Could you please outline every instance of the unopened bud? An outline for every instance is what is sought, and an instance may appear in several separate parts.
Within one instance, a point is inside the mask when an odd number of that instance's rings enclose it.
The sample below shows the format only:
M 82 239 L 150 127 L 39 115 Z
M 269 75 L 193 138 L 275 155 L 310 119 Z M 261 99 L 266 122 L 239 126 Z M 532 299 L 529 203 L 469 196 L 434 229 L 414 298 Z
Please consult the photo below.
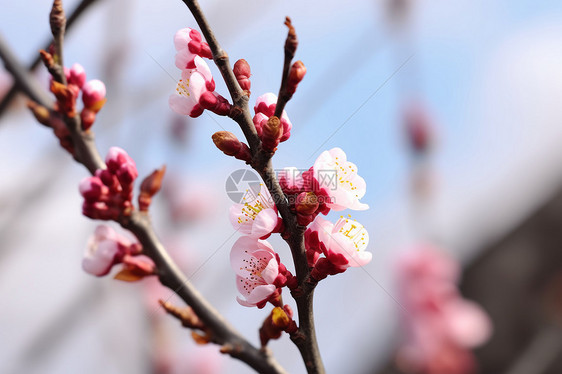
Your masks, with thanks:
M 289 73 L 289 76 L 287 84 L 287 90 L 292 96 L 296 90 L 298 85 L 303 79 L 307 71 L 305 66 L 303 62 L 299 60 L 293 64 Z
M 295 29 L 292 25 L 290 17 L 286 17 L 284 24 L 289 28 L 289 30 L 285 45 L 285 51 L 286 55 L 288 52 L 293 57 L 295 53 L 298 45 L 298 41 Z
M 296 211 L 301 214 L 306 215 L 311 215 L 315 213 L 318 208 L 319 204 L 317 196 L 312 192 L 302 192 L 297 196 L 296 201 Z
M 84 108 L 81 112 L 80 116 L 81 120 L 81 125 L 83 130 L 86 131 L 91 128 L 91 127 L 95 121 L 96 117 L 96 113 L 88 108 Z
M 68 84 L 74 85 L 78 87 L 78 88 L 82 88 L 83 87 L 86 80 L 86 73 L 82 65 L 75 63 L 69 70 L 68 68 L 68 72 L 67 76 L 65 71 L 65 73 L 67 80 Z
M 261 135 L 262 145 L 265 150 L 273 152 L 279 144 L 280 140 L 283 135 L 283 127 L 278 117 L 273 116 L 268 119 L 267 123 L 263 126 Z
M 65 31 L 66 19 L 64 11 L 61 0 L 54 0 L 52 8 L 50 14 L 50 25 L 53 36 L 57 37 L 59 35 Z
M 236 78 L 242 89 L 249 92 L 251 87 L 251 80 L 250 82 L 251 71 L 250 66 L 245 59 L 240 59 L 234 64 L 233 71 Z
M 270 314 L 264 321 L 259 331 L 260 339 L 262 347 L 267 345 L 269 340 L 276 339 L 280 338 L 282 332 L 286 330 L 290 325 L 291 323 L 291 318 L 287 314 L 283 308 L 279 307 L 275 307 Z
M 48 52 L 44 50 L 41 50 L 39 51 L 41 59 L 46 68 L 49 69 L 53 68 L 54 64 L 54 59 L 51 53 Z
M 45 107 L 44 107 L 33 101 L 29 100 L 27 103 L 27 105 L 38 122 L 46 126 L 50 126 L 50 114 L 49 110 Z
M 218 115 L 222 115 L 224 116 L 229 114 L 231 106 L 227 99 L 222 96 L 209 91 L 205 91 L 200 97 L 199 101 L 199 105 L 203 108 L 211 111 Z
M 106 89 L 105 84 L 101 81 L 96 79 L 89 81 L 83 85 L 82 90 L 82 99 L 85 107 L 97 113 L 101 109 L 105 103 L 107 99 L 105 98 L 106 94 Z
M 140 193 L 138 198 L 139 208 L 140 211 L 147 211 L 151 203 L 151 198 L 160 190 L 162 183 L 163 178 L 166 170 L 165 164 L 161 169 L 154 170 L 150 175 L 145 178 L 141 184 L 140 189 Z
M 212 139 L 217 148 L 227 155 L 232 156 L 238 159 L 248 162 L 251 160 L 251 154 L 249 149 L 247 145 L 239 141 L 235 135 L 227 131 L 220 131 L 213 134 Z
M 50 89 L 57 99 L 57 102 L 59 106 L 59 110 L 68 117 L 74 117 L 76 114 L 76 98 L 75 91 L 70 89 L 65 85 L 56 81 L 52 80 L 51 83 Z

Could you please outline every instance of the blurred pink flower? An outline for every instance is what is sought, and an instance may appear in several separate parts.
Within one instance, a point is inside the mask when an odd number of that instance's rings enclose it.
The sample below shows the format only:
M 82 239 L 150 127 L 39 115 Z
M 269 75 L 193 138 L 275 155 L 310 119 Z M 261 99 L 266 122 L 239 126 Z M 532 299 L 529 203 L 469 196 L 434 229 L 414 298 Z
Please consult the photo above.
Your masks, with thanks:
M 330 199 L 326 203 L 327 207 L 336 211 L 340 211 L 345 209 L 360 210 L 364 210 L 368 209 L 368 205 L 358 201 L 366 194 L 366 184 L 363 178 L 357 174 L 357 166 L 347 160 L 347 156 L 343 150 L 339 148 L 334 148 L 328 151 L 324 151 L 316 160 L 313 167 L 313 174 L 314 178 L 318 184 L 318 189 L 323 190 L 329 195 Z
M 257 306 L 261 308 L 268 302 L 270 298 L 274 297 L 278 288 L 286 281 L 280 271 L 281 264 L 278 256 L 268 242 L 247 236 L 242 236 L 234 243 L 230 255 L 231 268 L 235 271 L 237 288 L 244 298 L 237 297 L 237 301 L 242 305 L 248 307 Z
M 111 227 L 104 225 L 99 225 L 90 239 L 83 258 L 82 264 L 83 270 L 92 275 L 101 276 L 108 274 L 114 264 L 119 263 L 125 254 L 129 252 L 132 247 L 136 248 L 130 240 L 124 236 L 119 234 Z
M 254 238 L 261 238 L 271 233 L 277 225 L 278 221 L 278 216 L 277 209 L 267 188 L 262 183 L 260 191 L 256 196 L 246 195 L 243 199 L 243 204 L 233 204 L 230 209 L 230 220 L 234 228 L 244 234 Z
M 409 311 L 404 321 L 406 338 L 399 350 L 397 358 L 399 366 L 412 373 L 436 374 L 464 374 L 473 372 L 475 365 L 474 359 L 469 349 L 484 343 L 491 334 L 491 322 L 483 310 L 476 304 L 462 298 L 456 286 L 461 268 L 451 259 L 431 247 L 425 246 L 402 256 L 399 261 L 397 270 L 401 304 Z

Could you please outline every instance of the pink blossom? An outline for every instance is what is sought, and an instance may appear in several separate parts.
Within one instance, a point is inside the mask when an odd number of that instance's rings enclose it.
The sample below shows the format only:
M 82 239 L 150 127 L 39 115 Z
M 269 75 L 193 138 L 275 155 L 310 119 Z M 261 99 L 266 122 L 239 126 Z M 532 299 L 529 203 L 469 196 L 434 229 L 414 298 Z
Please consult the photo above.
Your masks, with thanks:
M 105 84 L 101 81 L 96 79 L 97 80 L 91 80 L 84 84 L 82 88 L 82 99 L 85 107 L 96 112 L 100 109 L 104 102 L 105 102 L 106 90 Z
M 274 297 L 278 288 L 282 286 L 286 281 L 280 271 L 284 268 L 280 263 L 278 256 L 268 242 L 247 236 L 242 236 L 233 245 L 230 256 L 231 267 L 235 271 L 237 287 L 243 298 L 237 297 L 237 300 L 241 305 L 250 307 L 255 306 L 262 308 L 270 298 Z
M 254 107 L 255 115 L 253 119 L 254 124 L 259 135 L 261 136 L 262 130 L 270 117 L 274 115 L 277 101 L 277 96 L 272 93 L 267 93 L 257 98 L 256 103 Z M 279 141 L 282 142 L 287 140 L 290 136 L 290 132 L 292 128 L 292 124 L 287 115 L 285 110 L 284 110 L 280 119 L 283 127 L 283 134 Z
M 90 239 L 83 258 L 82 264 L 83 270 L 90 274 L 98 276 L 106 275 L 111 269 L 114 264 L 118 263 L 132 243 L 132 242 L 125 237 L 119 234 L 111 227 L 104 225 L 99 225 Z
M 483 310 L 475 303 L 462 298 L 456 286 L 460 272 L 458 264 L 451 259 L 433 248 L 425 246 L 401 256 L 397 269 L 400 303 L 409 311 L 404 320 L 406 338 L 398 352 L 398 363 L 409 372 L 433 374 L 462 374 L 471 373 L 476 365 L 469 349 L 482 344 L 488 339 L 491 333 L 491 322 Z
M 211 59 L 212 55 L 211 51 L 207 43 L 202 41 L 200 33 L 196 30 L 189 28 L 184 28 L 177 31 L 174 37 L 174 45 L 177 52 L 175 62 L 177 67 L 182 70 L 195 68 L 195 64 L 194 62 L 195 58 L 199 56 Z
M 357 221 L 342 217 L 334 224 L 318 215 L 306 231 L 306 247 L 310 250 L 321 251 L 336 270 L 342 271 L 350 267 L 358 267 L 363 266 L 370 262 L 372 258 L 372 254 L 365 251 L 369 241 L 369 237 L 365 228 Z
M 365 194 L 366 190 L 366 184 L 363 178 L 357 174 L 357 166 L 347 160 L 347 156 L 341 148 L 334 148 L 329 151 L 324 151 L 316 160 L 313 167 L 313 174 L 314 178 L 318 184 L 318 188 L 325 191 L 330 197 L 326 203 L 327 207 L 336 211 L 340 211 L 345 209 L 362 210 L 368 209 L 368 205 L 364 204 L 359 201 Z
M 208 66 L 200 57 L 196 56 L 195 61 L 197 68 L 183 71 L 176 88 L 176 92 L 169 97 L 169 102 L 170 108 L 178 114 L 187 115 L 195 118 L 202 114 L 203 108 L 200 104 L 200 99 L 203 93 L 208 91 L 212 92 L 215 88 L 215 84 Z
M 234 228 L 242 233 L 254 238 L 260 238 L 271 233 L 275 228 L 278 222 L 278 216 L 277 209 L 267 188 L 262 183 L 260 191 L 256 196 L 244 196 L 242 204 L 234 204 L 230 209 L 230 220 Z

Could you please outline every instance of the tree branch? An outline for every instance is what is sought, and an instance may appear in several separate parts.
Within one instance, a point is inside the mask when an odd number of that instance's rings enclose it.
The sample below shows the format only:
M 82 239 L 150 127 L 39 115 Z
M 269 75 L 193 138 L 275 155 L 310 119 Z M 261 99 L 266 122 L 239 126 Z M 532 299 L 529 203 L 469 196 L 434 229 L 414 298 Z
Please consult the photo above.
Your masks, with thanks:
M 120 225 L 134 234 L 142 245 L 144 253 L 153 260 L 157 268 L 157 274 L 161 283 L 174 291 L 190 306 L 211 334 L 211 341 L 218 344 L 223 345 L 221 351 L 246 363 L 260 373 L 285 374 L 284 370 L 266 350 L 260 350 L 252 345 L 225 320 L 191 284 L 170 257 L 157 237 L 147 214 L 134 210 L 130 216 L 122 216 L 119 221 Z M 82 164 L 93 174 L 98 169 L 105 169 L 106 165 L 100 157 L 91 132 L 82 130 L 80 117 L 77 115 L 72 117 L 64 116 L 65 122 L 72 138 L 75 159 Z M 51 18 L 51 24 L 57 47 L 55 49 L 59 57 L 54 59 L 58 69 L 62 71 L 63 49 L 61 33 L 65 30 L 60 23 L 61 9 L 55 9 L 61 6 L 60 0 L 55 0 L 54 4 L 55 14 L 55 19 Z M 17 84 L 27 87 L 26 83 L 29 79 L 28 73 L 16 62 L 8 58 L 10 69 Z M 49 99 L 37 96 L 37 102 L 48 107 Z M 54 78 L 65 82 L 64 75 Z M 30 88 L 26 93 L 35 94 Z
M 199 5 L 198 0 L 182 0 L 192 13 L 213 53 L 213 58 L 222 75 L 238 113 L 233 118 L 240 126 L 252 151 L 253 157 L 251 165 L 260 175 L 268 188 L 284 222 L 288 235 L 285 239 L 291 250 L 297 278 L 299 282 L 298 292 L 293 295 L 297 304 L 299 319 L 299 333 L 293 341 L 297 346 L 302 356 L 308 373 L 320 374 L 325 372 L 318 347 L 314 326 L 313 309 L 313 293 L 316 283 L 310 281 L 310 270 L 307 265 L 306 252 L 304 245 L 304 232 L 306 227 L 299 225 L 295 214 L 291 212 L 288 202 L 279 184 L 271 163 L 272 153 L 266 152 L 261 149 L 261 142 L 257 135 L 248 104 L 248 98 L 238 84 L 228 60 L 228 56 L 219 44 Z M 285 92 L 290 65 L 296 46 L 296 35 L 288 19 L 289 33 L 287 39 L 283 79 L 280 92 Z M 283 93 L 283 99 L 277 103 L 276 113 L 280 107 L 282 113 L 285 104 L 290 98 Z

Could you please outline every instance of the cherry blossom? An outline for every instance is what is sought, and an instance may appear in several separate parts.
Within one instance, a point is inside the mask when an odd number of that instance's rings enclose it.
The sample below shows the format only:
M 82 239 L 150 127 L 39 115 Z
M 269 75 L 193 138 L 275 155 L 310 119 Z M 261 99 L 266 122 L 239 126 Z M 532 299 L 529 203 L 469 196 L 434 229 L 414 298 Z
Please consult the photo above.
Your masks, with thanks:
M 362 210 L 368 209 L 368 205 L 358 201 L 365 195 L 366 189 L 366 184 L 363 178 L 357 174 L 357 166 L 351 162 L 347 161 L 347 157 L 343 150 L 339 148 L 334 148 L 328 151 L 324 151 L 316 160 L 313 167 L 313 176 L 318 185 L 318 189 L 328 194 L 330 198 L 326 203 L 327 207 L 336 211 L 340 211 L 345 209 Z
M 244 234 L 254 238 L 260 238 L 269 234 L 274 230 L 278 223 L 278 216 L 277 209 L 267 188 L 261 183 L 259 192 L 255 196 L 247 192 L 242 204 L 234 204 L 230 209 L 230 220 L 234 228 Z
M 287 280 L 285 275 L 286 269 L 280 262 L 279 257 L 268 242 L 247 236 L 242 236 L 234 243 L 230 255 L 231 268 L 236 272 L 236 281 L 237 287 L 243 298 L 237 296 L 237 300 L 241 305 L 249 307 L 256 306 L 260 308 L 264 307 L 266 303 L 280 293 L 280 287 L 284 286 Z
M 335 270 L 340 272 L 350 267 L 356 267 L 363 266 L 370 262 L 372 258 L 372 254 L 365 251 L 369 241 L 369 237 L 367 232 L 363 225 L 356 221 L 348 218 L 342 217 L 334 224 L 327 220 L 317 216 L 305 233 L 305 244 L 308 250 L 318 252 L 322 252 Z
M 253 119 L 254 124 L 259 135 L 261 136 L 262 130 L 270 117 L 274 115 L 277 101 L 277 96 L 272 93 L 267 93 L 258 97 L 254 107 L 255 115 Z M 285 110 L 284 110 L 280 119 L 283 127 L 283 134 L 279 141 L 282 142 L 290 138 L 290 132 L 292 128 L 292 124 L 287 115 Z

